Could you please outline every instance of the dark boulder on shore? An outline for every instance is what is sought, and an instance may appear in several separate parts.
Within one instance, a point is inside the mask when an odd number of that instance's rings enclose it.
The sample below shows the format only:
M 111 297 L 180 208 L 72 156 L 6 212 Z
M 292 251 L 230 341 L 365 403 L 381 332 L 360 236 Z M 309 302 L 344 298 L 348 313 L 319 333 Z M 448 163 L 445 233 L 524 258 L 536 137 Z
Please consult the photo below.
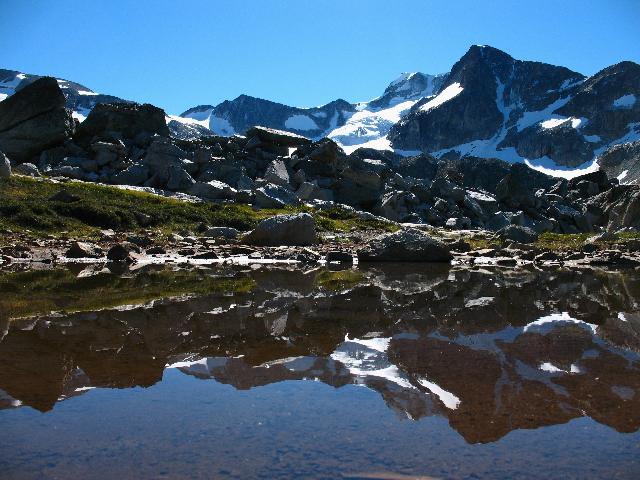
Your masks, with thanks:
M 55 78 L 49 77 L 42 77 L 20 90 L 10 97 L 0 103 L 0 149 L 13 160 L 19 162 L 27 162 L 44 150 L 62 144 L 71 137 L 74 131 L 75 124 L 70 111 L 65 108 L 65 98 Z
M 367 248 L 358 251 L 358 258 L 360 262 L 449 262 L 453 257 L 446 245 L 423 232 L 417 229 L 406 229 L 393 233 L 383 235 L 373 240 Z

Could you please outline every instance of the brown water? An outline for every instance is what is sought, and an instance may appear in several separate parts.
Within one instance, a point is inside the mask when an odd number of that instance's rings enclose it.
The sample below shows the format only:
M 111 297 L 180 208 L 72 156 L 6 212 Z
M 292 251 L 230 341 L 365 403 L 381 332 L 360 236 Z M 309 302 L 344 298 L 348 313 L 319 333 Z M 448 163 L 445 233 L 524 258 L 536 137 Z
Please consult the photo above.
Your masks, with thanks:
M 462 270 L 431 266 L 389 265 L 345 271 L 226 268 L 174 271 L 153 267 L 134 272 L 84 271 L 25 272 L 0 275 L 0 412 L 0 478 L 640 478 L 640 274 L 590 271 Z M 159 299 L 158 290 L 170 292 L 170 298 Z

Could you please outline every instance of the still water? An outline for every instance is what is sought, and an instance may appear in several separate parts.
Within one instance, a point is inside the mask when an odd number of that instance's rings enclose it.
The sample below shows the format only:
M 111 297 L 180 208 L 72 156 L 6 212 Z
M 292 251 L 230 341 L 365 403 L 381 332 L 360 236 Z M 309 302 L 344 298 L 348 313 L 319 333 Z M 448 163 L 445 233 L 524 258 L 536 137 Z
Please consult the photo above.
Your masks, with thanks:
M 640 274 L 601 271 L 460 269 L 439 266 L 387 265 L 338 271 L 226 267 L 185 270 L 152 267 L 116 272 L 86 266 L 71 270 L 0 273 L 0 478 L 389 478 L 640 478 Z

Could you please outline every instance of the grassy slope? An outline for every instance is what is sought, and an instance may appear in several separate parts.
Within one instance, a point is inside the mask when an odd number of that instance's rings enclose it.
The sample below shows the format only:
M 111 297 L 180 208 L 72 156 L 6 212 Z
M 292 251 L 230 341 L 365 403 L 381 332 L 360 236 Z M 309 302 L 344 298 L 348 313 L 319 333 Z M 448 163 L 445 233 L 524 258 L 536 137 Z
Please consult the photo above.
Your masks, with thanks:
M 206 203 L 192 203 L 145 193 L 86 183 L 72 182 L 60 184 L 23 177 L 14 176 L 0 181 L 0 229 L 29 233 L 35 236 L 50 235 L 62 235 L 91 238 L 97 235 L 100 229 L 110 228 L 116 230 L 134 231 L 142 228 L 134 212 L 152 217 L 150 227 L 164 233 L 177 231 L 192 230 L 201 223 L 211 226 L 227 226 L 245 230 L 253 228 L 259 220 L 276 214 L 308 211 L 313 214 L 320 229 L 330 231 L 347 231 L 353 229 L 375 228 L 384 229 L 392 228 L 388 223 L 360 220 L 351 213 L 338 209 L 319 212 L 302 207 L 268 210 L 253 210 L 249 205 L 233 204 L 218 205 Z M 68 203 L 51 200 L 52 196 L 61 190 L 80 197 L 79 201 Z

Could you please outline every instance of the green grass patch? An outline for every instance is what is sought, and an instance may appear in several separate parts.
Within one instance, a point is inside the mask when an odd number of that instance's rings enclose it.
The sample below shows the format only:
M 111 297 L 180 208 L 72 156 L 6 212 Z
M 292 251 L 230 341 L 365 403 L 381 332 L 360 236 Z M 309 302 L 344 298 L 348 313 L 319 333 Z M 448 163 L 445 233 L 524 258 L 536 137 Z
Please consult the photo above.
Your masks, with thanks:
M 76 238 L 95 238 L 101 229 L 112 229 L 118 231 L 135 231 L 143 228 L 140 222 L 141 216 L 151 219 L 144 227 L 154 229 L 163 234 L 184 231 L 194 231 L 199 224 L 233 227 L 242 230 L 252 229 L 260 220 L 278 214 L 306 211 L 313 215 L 320 231 L 348 231 L 362 229 L 374 229 L 387 230 L 398 228 L 391 224 L 376 220 L 362 220 L 352 213 L 339 208 L 317 211 L 304 207 L 256 210 L 245 204 L 227 204 L 193 203 L 146 193 L 121 189 L 113 187 L 71 181 L 63 184 L 17 176 L 0 181 L 0 229 L 29 234 L 36 237 L 47 235 L 64 235 Z M 78 201 L 68 203 L 52 200 L 51 197 L 62 190 L 79 197 Z
M 0 316 L 11 319 L 46 314 L 55 311 L 73 312 L 92 311 L 113 308 L 124 305 L 134 305 L 143 304 L 155 299 L 187 295 L 203 295 L 213 293 L 245 293 L 254 289 L 256 285 L 253 279 L 246 277 L 213 277 L 204 271 L 194 270 L 144 270 L 131 277 L 122 277 L 108 272 L 79 278 L 68 269 L 53 269 L 0 274 Z
M 353 213 L 338 207 L 314 212 L 307 209 L 314 217 L 319 230 L 334 232 L 336 231 L 345 232 L 363 230 L 381 230 L 389 232 L 397 231 L 400 227 L 394 223 L 373 219 L 362 219 Z
M 538 239 L 535 243 L 536 247 L 553 251 L 578 250 L 584 245 L 585 241 L 594 235 L 589 233 L 567 234 L 562 234 L 546 232 L 539 235 Z

